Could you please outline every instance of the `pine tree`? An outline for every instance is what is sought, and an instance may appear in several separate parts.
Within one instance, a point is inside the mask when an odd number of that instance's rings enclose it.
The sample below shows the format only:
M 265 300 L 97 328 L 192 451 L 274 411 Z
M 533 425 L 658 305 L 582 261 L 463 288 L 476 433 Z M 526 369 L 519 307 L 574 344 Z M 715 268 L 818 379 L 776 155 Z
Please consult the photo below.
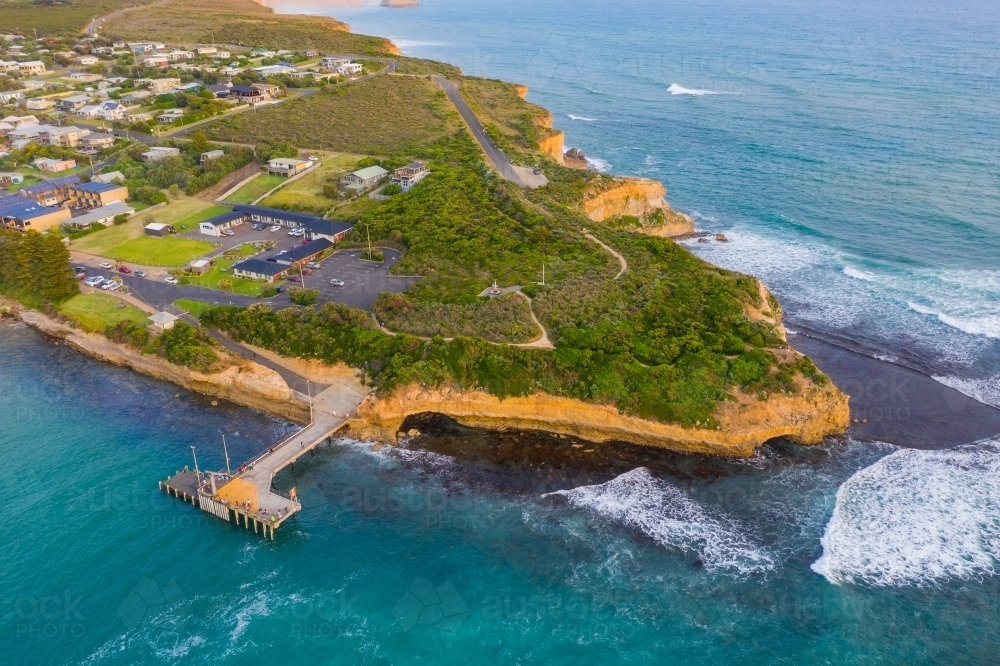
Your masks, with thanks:
M 79 289 L 77 282 L 71 274 L 69 266 L 69 251 L 60 238 L 52 234 L 43 237 L 38 245 L 39 255 L 37 259 L 38 273 L 38 294 L 46 301 L 57 301 L 67 296 L 78 293 Z
M 14 250 L 14 262 L 11 286 L 15 289 L 27 292 L 36 292 L 34 285 L 37 277 L 37 261 L 39 254 L 38 248 L 41 236 L 38 232 L 28 231 L 21 236 Z

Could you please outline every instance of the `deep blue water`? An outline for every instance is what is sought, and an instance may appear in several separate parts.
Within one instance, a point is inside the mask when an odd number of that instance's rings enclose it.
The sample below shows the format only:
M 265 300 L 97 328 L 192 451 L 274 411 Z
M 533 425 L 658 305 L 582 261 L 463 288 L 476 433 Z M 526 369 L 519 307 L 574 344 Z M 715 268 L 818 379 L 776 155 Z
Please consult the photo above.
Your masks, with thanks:
M 439 452 L 388 448 L 378 452 L 356 441 L 340 440 L 277 482 L 299 487 L 305 509 L 272 543 L 159 492 L 156 483 L 190 460 L 190 445 L 196 445 L 202 466 L 222 467 L 221 434 L 226 431 L 232 457 L 240 461 L 279 437 L 290 426 L 249 410 L 226 406 L 54 345 L 24 326 L 0 325 L 0 448 L 6 462 L 0 469 L 6 524 L 0 573 L 4 582 L 0 645 L 4 663 L 25 664 L 521 663 L 556 664 L 603 663 L 991 663 L 1000 649 L 1000 582 L 996 577 L 999 458 L 996 443 L 941 453 L 849 441 L 810 448 L 771 446 L 751 461 L 730 462 L 652 451 L 602 447 L 570 440 L 456 431 L 422 439 Z
M 750 461 L 734 462 L 531 436 L 450 430 L 377 452 L 358 442 L 340 440 L 277 481 L 299 487 L 305 510 L 270 543 L 160 493 L 155 483 L 189 462 L 193 444 L 203 466 L 222 467 L 221 434 L 226 433 L 232 458 L 241 461 L 281 437 L 291 425 L 88 359 L 19 325 L 0 325 L 0 483 L 6 516 L 1 561 L 0 660 L 18 664 L 529 663 L 994 664 L 1000 651 L 1000 443 L 993 441 L 949 451 L 915 451 L 872 442 L 830 441 L 819 447 L 769 446 Z M 469 73 L 528 83 L 532 99 L 552 110 L 570 145 L 582 147 L 604 169 L 662 179 L 673 205 L 733 242 L 690 245 L 712 261 L 760 275 L 779 294 L 793 323 L 843 335 L 879 355 L 911 360 L 982 400 L 999 404 L 1000 258 L 1000 101 L 997 89 L 1000 11 L 988 3 L 631 2 L 627 3 L 426 0 L 418 10 L 332 9 L 360 32 L 390 36 L 410 54 L 455 62 Z
M 452 62 L 469 74 L 529 84 L 529 98 L 551 110 L 569 145 L 580 147 L 603 169 L 662 180 L 674 207 L 693 215 L 701 229 L 725 232 L 731 243 L 691 244 L 692 250 L 714 262 L 759 276 L 779 295 L 793 323 L 845 334 L 869 353 L 905 361 L 982 401 L 1000 406 L 1000 4 L 983 0 L 928 2 L 901 0 L 695 0 L 547 0 L 423 0 L 417 9 L 331 7 L 307 0 L 267 0 L 277 11 L 331 14 L 351 24 L 354 31 L 391 37 L 406 54 Z

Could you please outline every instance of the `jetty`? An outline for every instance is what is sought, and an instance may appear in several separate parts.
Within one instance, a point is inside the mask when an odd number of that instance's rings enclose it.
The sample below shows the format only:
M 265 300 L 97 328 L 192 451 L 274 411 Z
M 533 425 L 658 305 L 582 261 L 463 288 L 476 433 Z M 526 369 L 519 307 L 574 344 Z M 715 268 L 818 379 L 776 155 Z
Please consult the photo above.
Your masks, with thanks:
M 287 496 L 272 488 L 273 477 L 279 472 L 332 437 L 356 411 L 366 394 L 351 386 L 336 384 L 310 398 L 310 423 L 290 436 L 270 447 L 252 459 L 243 463 L 235 470 L 218 471 L 199 470 L 195 455 L 195 469 L 186 467 L 158 484 L 160 489 L 228 522 L 233 521 L 274 541 L 274 532 L 303 508 L 294 487 Z

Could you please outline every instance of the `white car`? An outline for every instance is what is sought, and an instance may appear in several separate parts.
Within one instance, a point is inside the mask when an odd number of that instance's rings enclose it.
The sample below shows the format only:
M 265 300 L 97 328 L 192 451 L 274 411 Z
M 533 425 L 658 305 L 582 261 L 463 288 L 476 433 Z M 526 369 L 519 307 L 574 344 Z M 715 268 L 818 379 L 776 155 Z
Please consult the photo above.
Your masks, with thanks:
M 332 278 L 330 281 L 330 284 L 336 286 L 341 287 L 345 286 L 345 282 L 341 280 L 336 278 Z
M 100 269 L 111 270 L 115 267 L 109 262 L 104 262 L 99 265 Z
M 179 284 L 179 280 L 176 278 L 172 276 L 166 276 L 168 277 L 164 278 L 164 282 L 170 284 Z
M 281 227 L 279 225 L 275 225 L 270 227 L 269 232 L 274 233 L 280 231 Z
M 321 264 L 320 263 L 311 261 L 312 262 L 307 262 L 306 267 L 312 269 L 316 270 L 321 268 Z
M 104 278 L 100 276 L 96 276 L 85 280 L 84 285 L 91 287 L 98 287 L 104 282 Z
M 105 288 L 109 291 L 116 291 L 122 288 L 122 284 L 117 282 L 111 281 Z

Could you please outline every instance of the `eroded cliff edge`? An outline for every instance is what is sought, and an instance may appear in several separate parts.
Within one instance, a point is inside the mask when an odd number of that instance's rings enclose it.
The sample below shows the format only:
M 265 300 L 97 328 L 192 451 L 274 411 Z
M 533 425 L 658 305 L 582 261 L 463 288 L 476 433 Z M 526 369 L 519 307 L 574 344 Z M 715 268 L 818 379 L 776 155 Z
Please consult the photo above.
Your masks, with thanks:
M 694 232 L 694 224 L 691 218 L 670 208 L 666 200 L 666 188 L 658 181 L 640 178 L 622 177 L 605 179 L 593 185 L 585 192 L 583 203 L 585 213 L 591 221 L 602 222 L 613 218 L 627 216 L 637 218 L 641 225 L 634 230 L 657 236 L 675 237 Z

